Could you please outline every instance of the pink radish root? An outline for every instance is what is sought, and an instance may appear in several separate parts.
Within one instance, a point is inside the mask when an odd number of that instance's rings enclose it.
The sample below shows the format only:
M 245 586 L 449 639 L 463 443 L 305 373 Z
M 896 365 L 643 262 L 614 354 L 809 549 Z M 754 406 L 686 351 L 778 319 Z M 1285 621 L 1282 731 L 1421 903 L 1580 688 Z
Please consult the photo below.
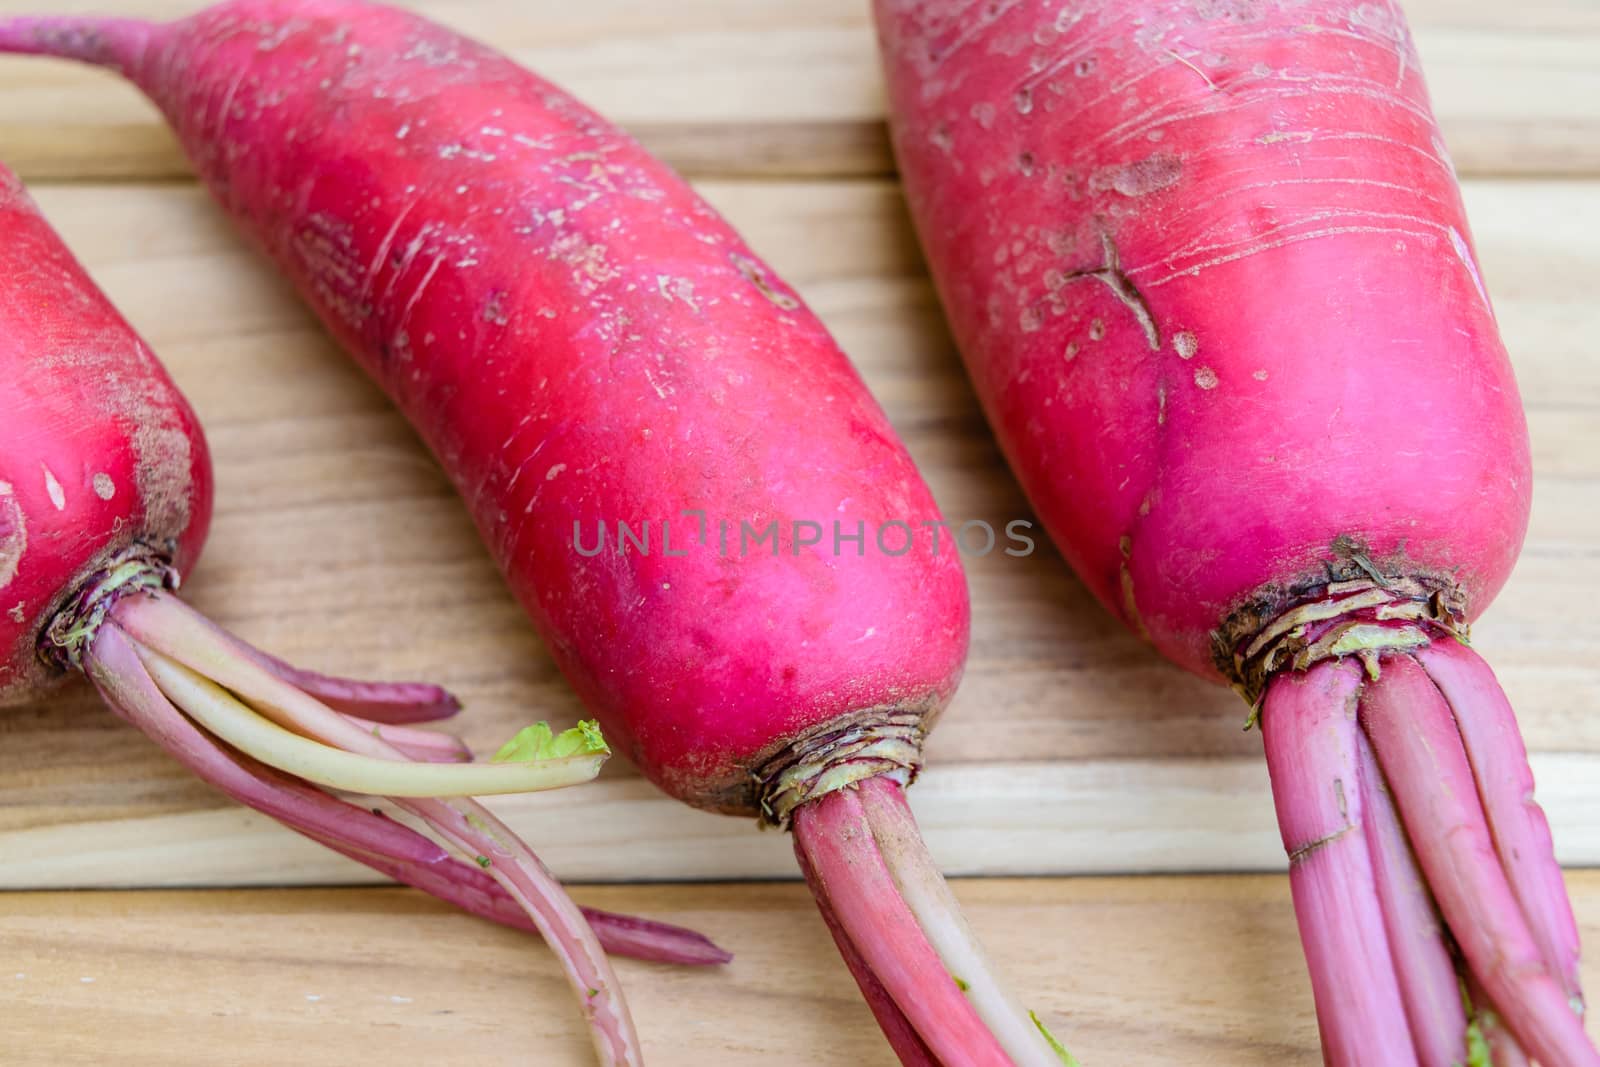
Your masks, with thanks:
M 1497 1065 L 1537 1062 L 1548 1067 L 1597 1067 L 1600 1057 L 1585 1035 L 1577 973 L 1578 937 L 1543 813 L 1532 800 L 1533 780 L 1511 709 L 1487 664 L 1451 635 L 1431 635 L 1425 646 L 1320 662 L 1270 677 L 1261 712 L 1266 754 L 1328 1064 L 1448 1067 L 1489 1051 Z

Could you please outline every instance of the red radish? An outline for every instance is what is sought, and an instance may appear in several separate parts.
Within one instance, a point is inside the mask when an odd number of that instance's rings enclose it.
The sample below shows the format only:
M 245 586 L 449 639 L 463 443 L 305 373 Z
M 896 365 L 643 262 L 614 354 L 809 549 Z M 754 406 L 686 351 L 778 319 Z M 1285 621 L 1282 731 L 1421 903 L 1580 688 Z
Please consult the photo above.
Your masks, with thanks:
M 211 190 L 284 269 L 335 334 L 416 425 L 468 503 L 485 540 L 573 686 L 621 749 L 670 795 L 704 808 L 790 825 L 811 884 L 891 1041 L 909 1063 L 984 1064 L 1058 1062 L 1043 1034 L 999 989 L 920 842 L 901 793 L 918 769 L 923 736 L 959 681 L 970 614 L 961 565 L 947 535 L 939 549 L 936 505 L 885 417 L 820 322 L 683 181 L 601 117 L 498 53 L 406 12 L 342 0 L 236 0 L 168 25 L 64 17 L 0 22 L 0 48 L 73 57 L 120 70 L 161 106 Z M 594 543 L 621 523 L 615 545 Z
M 1464 972 L 1480 1037 L 1549 1066 L 1600 1062 L 1582 1030 L 1576 930 L 1511 711 L 1489 669 L 1465 645 L 1466 628 L 1507 580 L 1527 525 L 1531 470 L 1524 418 L 1408 31 L 1394 3 L 1335 4 L 1318 0 L 945 0 L 876 2 L 898 156 L 921 239 L 981 400 L 1026 491 L 1063 553 L 1103 603 L 1178 665 L 1236 686 L 1258 709 L 1328 1061 L 1361 1065 L 1465 1062 L 1470 1038 L 1456 971 Z
M 67 669 L 81 669 L 115 709 L 217 788 L 342 853 L 481 915 L 542 933 L 561 957 L 611 1062 L 637 1062 L 637 1044 L 615 978 L 591 927 L 526 846 L 467 795 L 549 788 L 593 778 L 607 751 L 591 725 L 554 738 L 543 724 L 520 734 L 493 762 L 474 764 L 460 740 L 395 723 L 448 717 L 458 705 L 433 685 L 354 682 L 301 672 L 258 652 L 184 606 L 172 593 L 198 553 L 210 518 L 212 491 L 210 460 L 195 417 L 158 362 L 54 234 L 14 176 L 0 167 L 0 233 L 5 234 L 0 289 L 0 603 L 0 705 L 33 697 Z M 599 912 L 589 914 L 604 942 L 621 952 L 683 962 L 721 962 L 727 956 L 693 932 Z M 388 797 L 435 831 L 457 856 L 417 831 L 324 790 Z

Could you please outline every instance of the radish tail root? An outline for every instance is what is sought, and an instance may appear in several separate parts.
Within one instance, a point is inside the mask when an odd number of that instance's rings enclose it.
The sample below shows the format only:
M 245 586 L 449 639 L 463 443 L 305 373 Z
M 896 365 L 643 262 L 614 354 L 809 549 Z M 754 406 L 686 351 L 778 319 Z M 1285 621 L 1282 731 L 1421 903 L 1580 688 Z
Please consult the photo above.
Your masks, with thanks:
M 1060 1067 L 1062 1061 L 1035 1023 L 1005 995 L 966 924 L 952 893 L 928 856 L 897 781 L 877 776 L 805 803 L 793 813 L 792 826 L 802 868 L 838 945 L 888 1038 L 905 1064 L 937 1063 L 943 1067 L 1004 1065 Z
M 126 71 L 136 64 L 146 45 L 153 24 L 143 20 L 85 16 L 21 16 L 0 20 L 0 52 L 59 57 Z

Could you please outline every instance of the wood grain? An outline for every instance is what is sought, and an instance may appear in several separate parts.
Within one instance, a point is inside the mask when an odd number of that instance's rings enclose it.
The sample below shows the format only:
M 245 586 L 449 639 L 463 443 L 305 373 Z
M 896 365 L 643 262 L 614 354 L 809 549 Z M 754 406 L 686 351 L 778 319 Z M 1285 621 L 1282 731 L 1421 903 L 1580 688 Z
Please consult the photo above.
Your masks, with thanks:
M 444 478 L 382 396 L 335 350 L 287 290 L 191 185 L 72 186 L 38 189 L 43 208 L 167 362 L 201 414 L 215 454 L 220 495 L 211 544 L 185 595 L 216 618 L 270 649 L 311 666 L 375 675 L 433 677 L 466 698 L 460 729 L 483 751 L 531 719 L 574 720 L 579 708 L 495 573 Z M 988 874 L 1273 869 L 1282 865 L 1255 734 L 1243 734 L 1236 698 L 1164 664 L 1096 606 L 1044 542 L 1035 557 L 969 559 L 975 622 L 969 675 L 929 746 L 932 769 L 912 795 L 937 857 L 956 872 Z M 1600 598 L 1600 366 L 1591 355 L 1600 320 L 1591 285 L 1600 272 L 1600 182 L 1472 182 L 1465 189 L 1484 265 L 1530 411 L 1538 474 L 1533 528 L 1514 578 L 1476 633 L 1517 706 L 1565 862 L 1600 863 L 1600 657 L 1600 619 L 1574 607 Z M 111 716 L 79 685 L 46 703 L 0 713 L 0 887 L 49 887 L 321 883 L 362 878 L 363 871 L 216 797 Z M 1003 521 L 1029 513 L 988 435 L 943 327 L 895 186 L 887 182 L 738 182 L 708 182 L 701 187 L 817 308 L 861 367 L 933 484 L 947 516 Z M 599 881 L 794 876 L 786 842 L 740 821 L 686 811 L 615 763 L 594 787 L 496 803 L 565 876 Z
M 254 1067 L 292 1062 L 307 1067 L 424 1063 L 579 1065 L 592 1062 L 553 960 L 531 940 L 452 911 L 404 890 L 299 890 L 9 895 L 0 899 L 1 996 L 0 1043 L 9 1067 L 67 1067 L 114 1062 L 125 1067 Z M 965 881 L 955 887 L 970 920 L 1017 990 L 1084 1064 L 1310 1067 L 1319 1062 L 1310 998 L 1285 880 L 1279 876 Z M 737 955 L 729 967 L 705 972 L 618 961 L 650 1063 L 658 1067 L 764 1063 L 835 1067 L 889 1067 L 894 1061 L 839 962 L 810 900 L 799 885 L 577 887 L 580 901 L 701 926 Z M 1600 873 L 1568 876 L 1584 939 L 1600 940 Z M 1600 984 L 1600 965 L 1591 954 L 1583 975 L 1589 988 Z
M 406 5 L 502 48 L 620 122 L 676 166 L 698 176 L 871 176 L 892 171 L 868 0 L 696 0 L 657 6 L 633 0 L 521 0 L 411 0 Z M 1511 5 L 1495 0 L 1408 0 L 1409 13 L 1443 131 L 1463 174 L 1600 174 L 1600 64 L 1600 8 L 1588 0 L 1539 0 Z M 57 62 L 0 58 L 0 157 L 29 179 L 167 178 L 189 173 L 171 137 L 139 95 L 110 75 Z M 0 0 L 0 14 L 79 11 L 153 18 L 177 17 L 204 5 L 194 0 Z

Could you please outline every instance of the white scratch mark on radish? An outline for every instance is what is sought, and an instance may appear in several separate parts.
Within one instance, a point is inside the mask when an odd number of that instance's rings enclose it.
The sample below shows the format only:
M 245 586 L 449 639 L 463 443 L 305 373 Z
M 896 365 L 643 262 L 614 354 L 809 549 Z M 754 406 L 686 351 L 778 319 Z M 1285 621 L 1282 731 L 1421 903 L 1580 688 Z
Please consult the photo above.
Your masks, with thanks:
M 693 311 L 698 312 L 699 308 L 694 298 L 694 285 L 686 279 L 681 277 L 675 278 L 665 274 L 657 274 L 657 283 L 658 291 L 667 301 L 680 300 L 688 306 Z
M 1216 257 L 1172 272 L 1151 282 L 1145 283 L 1145 288 L 1155 288 L 1185 276 L 1196 276 L 1204 270 L 1300 242 L 1345 234 L 1400 234 L 1426 240 L 1434 235 L 1390 227 L 1374 226 L 1342 226 L 1310 231 L 1259 244 L 1236 252 Z M 1136 268 L 1132 273 L 1148 268 Z
M 552 481 L 568 468 L 566 463 L 558 463 L 549 468 L 546 473 L 546 481 Z
M 1472 254 L 1471 250 L 1462 234 L 1452 225 L 1448 231 L 1452 246 L 1456 254 L 1466 268 L 1485 307 L 1493 314 L 1492 306 L 1478 267 Z
M 440 267 L 445 257 L 441 254 L 437 254 L 434 258 L 427 271 L 411 295 L 401 313 L 399 324 L 402 328 L 408 322 L 412 312 Z M 429 341 L 425 337 L 424 344 Z
M 368 267 L 361 294 L 361 301 L 366 302 L 371 299 L 374 286 L 384 263 L 402 226 L 421 198 L 413 197 L 397 215 L 379 245 Z M 413 244 L 405 263 L 409 263 L 409 255 L 414 255 L 419 237 Z
M 115 484 L 110 475 L 104 472 L 97 472 L 92 479 L 92 487 L 97 497 L 104 501 L 110 501 L 115 496 Z
M 670 387 L 664 386 L 657 381 L 651 369 L 647 367 L 644 372 L 647 379 L 652 388 L 660 399 L 665 399 L 674 392 Z
M 1212 79 L 1198 66 L 1172 49 L 1166 49 L 1165 53 L 1201 77 L 1212 91 L 1218 91 L 1218 87 Z
M 14 577 L 18 569 L 27 544 L 25 520 L 21 509 L 15 500 L 13 487 L 10 483 L 0 482 L 0 588 L 6 587 Z M 21 622 L 23 606 L 20 602 L 10 611 L 14 621 Z
M 47 495 L 58 512 L 64 510 L 66 501 L 65 494 L 63 488 L 54 474 L 47 466 L 41 464 Z

